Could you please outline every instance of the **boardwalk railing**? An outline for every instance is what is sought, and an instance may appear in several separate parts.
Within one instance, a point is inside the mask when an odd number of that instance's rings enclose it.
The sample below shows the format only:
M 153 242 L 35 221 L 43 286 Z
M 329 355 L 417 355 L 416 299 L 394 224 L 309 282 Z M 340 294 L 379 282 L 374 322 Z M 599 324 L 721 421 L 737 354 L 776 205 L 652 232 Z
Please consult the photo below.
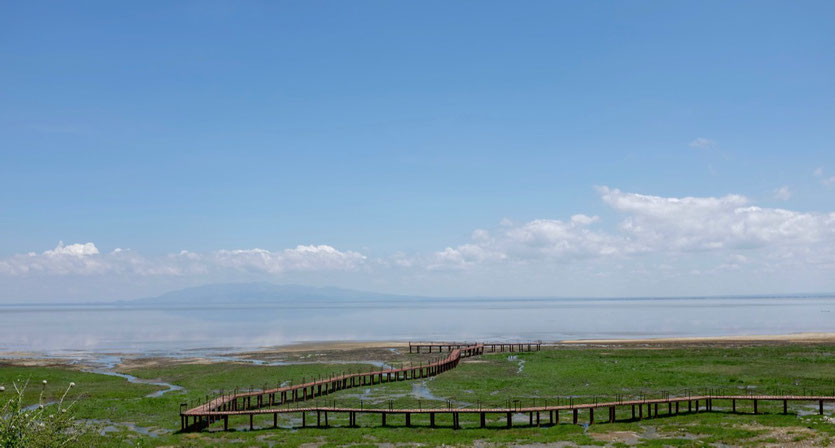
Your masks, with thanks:
M 441 342 L 409 342 L 409 353 L 421 353 L 422 351 L 432 353 L 436 348 L 439 353 L 445 351 L 450 352 L 454 349 L 459 349 L 472 346 L 479 345 L 483 346 L 485 352 L 501 352 L 510 351 L 508 352 L 540 351 L 543 344 L 541 340 L 534 342 L 498 343 L 485 342 L 481 343 Z

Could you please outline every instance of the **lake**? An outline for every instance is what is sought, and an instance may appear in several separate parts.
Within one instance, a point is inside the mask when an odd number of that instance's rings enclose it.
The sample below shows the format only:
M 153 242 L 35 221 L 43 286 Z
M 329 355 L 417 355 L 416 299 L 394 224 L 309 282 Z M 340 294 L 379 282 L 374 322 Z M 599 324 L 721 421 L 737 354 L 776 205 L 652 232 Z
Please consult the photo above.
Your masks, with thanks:
M 835 297 L 735 297 L 728 298 L 568 299 L 466 299 L 312 300 L 301 303 L 286 300 L 273 304 L 239 302 L 233 306 L 170 306 L 131 304 L 63 305 L 0 305 L 0 351 L 27 351 L 54 354 L 80 351 L 161 354 L 175 354 L 197 349 L 247 349 L 307 341 L 356 340 L 562 340 L 566 339 L 682 337 L 825 332 L 835 331 Z

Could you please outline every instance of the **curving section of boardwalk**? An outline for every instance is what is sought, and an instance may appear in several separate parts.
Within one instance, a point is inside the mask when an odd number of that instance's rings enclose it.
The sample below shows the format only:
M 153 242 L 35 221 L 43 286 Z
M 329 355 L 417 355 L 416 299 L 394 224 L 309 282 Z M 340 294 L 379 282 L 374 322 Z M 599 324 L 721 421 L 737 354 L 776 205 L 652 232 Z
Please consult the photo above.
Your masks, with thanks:
M 485 353 L 485 346 L 490 347 L 492 352 L 541 350 L 541 342 L 534 343 L 510 344 L 410 343 L 410 350 L 448 350 L 448 356 L 436 362 L 407 367 L 339 375 L 302 384 L 256 391 L 224 394 L 196 407 L 180 411 L 181 431 L 200 430 L 222 420 L 224 430 L 228 430 L 229 416 L 249 416 L 249 427 L 254 429 L 254 416 L 272 415 L 273 427 L 277 427 L 279 414 L 301 414 L 303 427 L 307 425 L 308 414 L 315 414 L 316 426 L 329 426 L 328 415 L 348 415 L 348 427 L 356 427 L 358 415 L 379 414 L 383 426 L 387 425 L 387 416 L 404 415 L 406 426 L 411 426 L 411 415 L 428 415 L 430 427 L 436 427 L 436 416 L 443 415 L 450 419 L 452 428 L 460 428 L 460 414 L 479 414 L 480 427 L 486 427 L 486 415 L 502 415 L 506 421 L 505 427 L 511 427 L 513 414 L 529 414 L 529 425 L 543 425 L 543 414 L 549 419 L 544 424 L 559 424 L 561 411 L 570 413 L 572 424 L 578 424 L 580 412 L 586 412 L 589 425 L 595 423 L 595 411 L 605 410 L 608 414 L 604 421 L 616 422 L 619 408 L 623 419 L 623 408 L 627 408 L 627 421 L 663 415 L 677 415 L 681 412 L 713 411 L 714 400 L 727 400 L 735 413 L 738 401 L 751 402 L 754 414 L 758 414 L 758 403 L 764 401 L 782 401 L 784 414 L 788 411 L 788 402 L 804 401 L 817 403 L 821 415 L 824 411 L 824 402 L 835 402 L 835 393 L 831 395 L 731 395 L 713 394 L 638 400 L 620 400 L 616 401 L 531 407 L 498 407 L 397 409 L 389 408 L 354 408 L 321 406 L 288 408 L 273 407 L 291 403 L 297 403 L 351 388 L 397 381 L 425 378 L 443 373 L 456 367 L 461 359 Z
M 267 413 L 282 414 L 285 410 L 263 408 L 292 403 L 296 403 L 351 388 L 397 381 L 431 377 L 447 371 L 456 367 L 462 358 L 484 354 L 484 344 L 463 345 L 451 343 L 440 344 L 420 344 L 425 347 L 437 347 L 440 352 L 445 347 L 449 349 L 448 357 L 435 362 L 406 367 L 348 374 L 336 375 L 326 378 L 301 384 L 256 391 L 223 394 L 196 407 L 186 410 L 180 410 L 181 430 L 199 430 L 217 420 L 217 416 L 226 416 L 224 426 L 228 427 L 228 415 L 250 415 Z

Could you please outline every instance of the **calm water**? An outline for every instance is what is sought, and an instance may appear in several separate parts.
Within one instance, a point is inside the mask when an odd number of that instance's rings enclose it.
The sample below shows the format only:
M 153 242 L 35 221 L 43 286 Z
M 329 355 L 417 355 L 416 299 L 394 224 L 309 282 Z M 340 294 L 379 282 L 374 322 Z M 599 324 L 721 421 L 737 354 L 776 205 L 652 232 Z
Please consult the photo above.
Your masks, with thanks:
M 562 299 L 462 300 L 318 301 L 314 303 L 215 307 L 149 307 L 108 305 L 0 306 L 0 351 L 16 350 L 55 353 L 78 351 L 106 352 L 177 353 L 197 349 L 233 349 L 262 347 L 305 341 L 348 340 L 559 340 L 564 339 L 713 336 L 835 331 L 835 297 L 793 297 L 784 298 L 618 299 Z

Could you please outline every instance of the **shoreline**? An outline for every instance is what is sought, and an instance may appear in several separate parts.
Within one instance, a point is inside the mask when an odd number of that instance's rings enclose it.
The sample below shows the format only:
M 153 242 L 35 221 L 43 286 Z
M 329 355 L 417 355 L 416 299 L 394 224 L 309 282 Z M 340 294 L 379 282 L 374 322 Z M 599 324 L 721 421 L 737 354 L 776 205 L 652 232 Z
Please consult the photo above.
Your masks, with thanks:
M 626 338 L 542 340 L 542 346 L 596 344 L 639 344 L 672 343 L 727 342 L 731 343 L 744 342 L 786 342 L 835 343 L 835 331 L 831 332 L 808 332 L 771 334 L 709 336 Z M 408 347 L 409 342 L 417 343 L 440 342 L 459 342 L 510 343 L 529 342 L 525 340 L 511 340 L 481 341 L 477 339 L 471 338 L 464 341 L 448 340 L 440 341 L 427 340 L 413 341 L 313 341 L 287 344 L 252 350 L 248 352 L 266 351 L 295 352 L 315 350 L 344 350 L 362 348 L 395 348 Z
M 0 351 L 0 364 L 6 362 L 14 362 L 19 365 L 29 360 L 39 360 L 38 364 L 42 364 L 46 361 L 55 364 L 62 364 L 66 361 L 111 356 L 116 356 L 123 360 L 132 359 L 163 358 L 182 359 L 205 359 L 210 362 L 213 357 L 198 353 L 188 356 L 188 351 L 200 352 L 204 350 L 218 353 L 217 359 L 229 356 L 244 356 L 250 360 L 260 356 L 293 355 L 315 352 L 343 352 L 386 349 L 400 349 L 408 347 L 409 341 L 360 341 L 305 341 L 272 346 L 239 348 L 229 347 L 218 349 L 189 350 L 184 352 L 173 352 L 169 354 L 133 352 L 121 352 L 117 350 L 96 351 L 75 350 L 64 352 L 33 351 L 19 350 Z M 822 344 L 835 343 L 835 332 L 804 332 L 800 333 L 682 337 L 636 338 L 542 340 L 543 347 L 580 347 L 586 345 L 622 345 L 626 346 L 645 345 L 679 345 L 706 344 L 723 345 L 768 343 Z M 498 343 L 525 342 L 526 341 L 488 341 Z M 419 342 L 440 342 L 440 341 L 423 341 Z

